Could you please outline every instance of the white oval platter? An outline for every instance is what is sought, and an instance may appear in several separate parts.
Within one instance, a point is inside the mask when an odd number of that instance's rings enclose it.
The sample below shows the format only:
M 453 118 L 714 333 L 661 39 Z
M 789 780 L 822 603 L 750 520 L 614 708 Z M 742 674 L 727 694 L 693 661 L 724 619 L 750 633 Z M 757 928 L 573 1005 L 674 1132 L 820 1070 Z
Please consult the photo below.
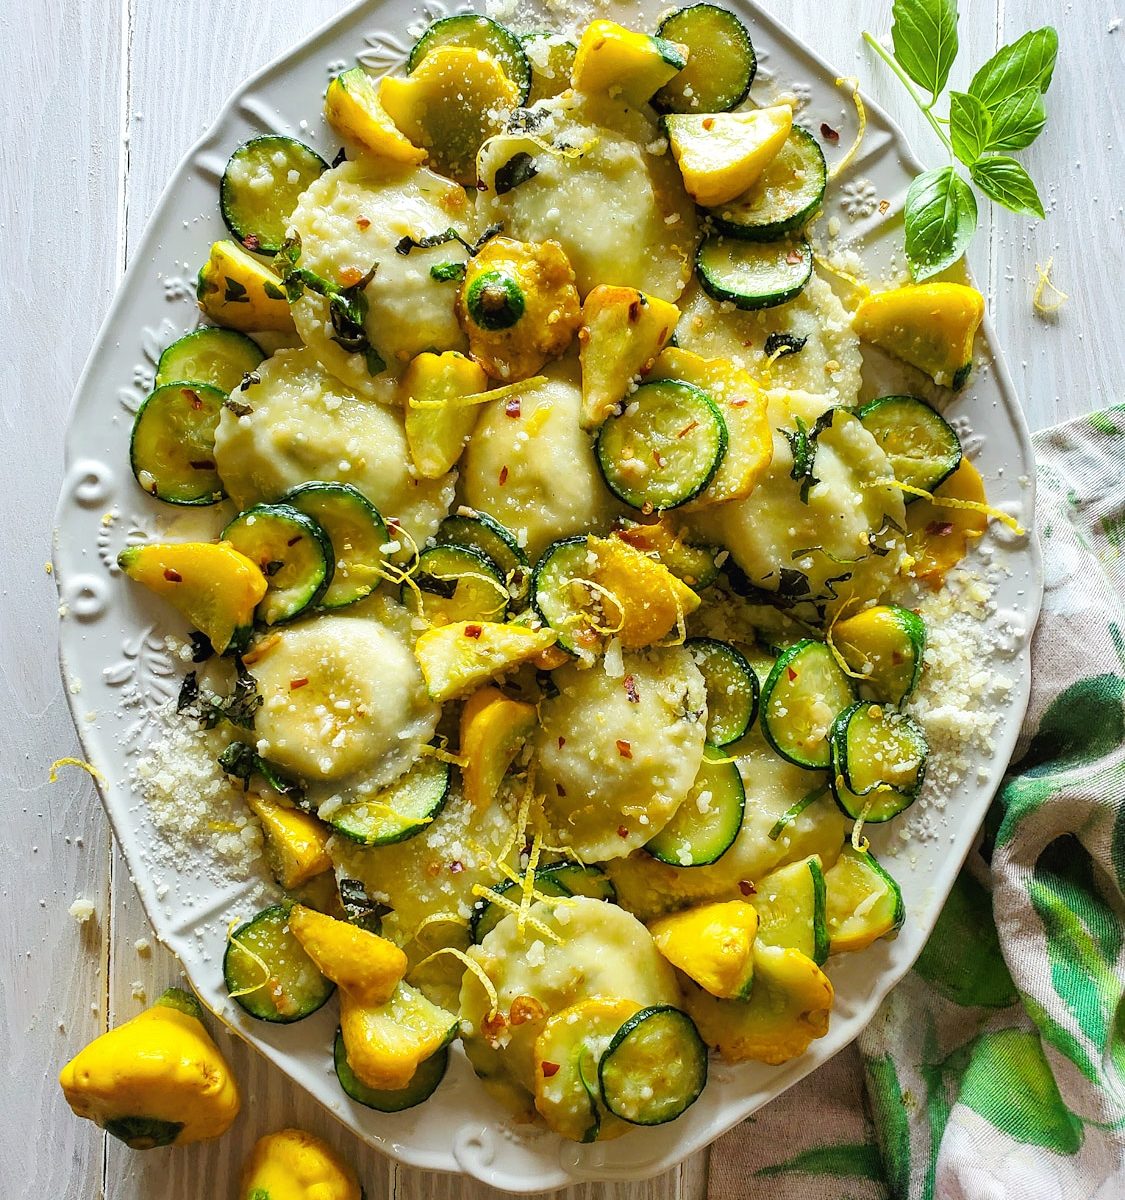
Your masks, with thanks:
M 60 597 L 60 655 L 74 718 L 87 756 L 99 771 L 102 799 L 155 933 L 175 953 L 205 1003 L 360 1137 L 409 1165 L 466 1174 L 512 1193 L 547 1190 L 583 1180 L 638 1179 L 670 1168 L 772 1099 L 853 1040 L 918 955 L 970 846 L 1014 747 L 1028 694 L 1029 644 L 1043 586 L 1035 537 L 1004 540 L 994 599 L 992 666 L 1006 673 L 1013 686 L 997 704 L 992 753 L 975 761 L 918 838 L 906 843 L 881 830 L 872 840 L 902 885 L 909 919 L 897 939 L 830 962 L 828 970 L 837 991 L 830 1032 L 801 1057 L 781 1067 L 715 1065 L 703 1098 L 676 1123 L 603 1144 L 577 1146 L 547 1133 L 517 1129 L 480 1087 L 459 1050 L 435 1098 L 406 1114 L 384 1115 L 352 1103 L 341 1093 L 331 1068 L 334 1002 L 295 1027 L 253 1022 L 226 996 L 220 966 L 229 921 L 261 907 L 261 881 L 218 881 L 206 864 L 170 855 L 131 779 L 138 757 L 158 731 L 157 711 L 175 696 L 183 669 L 165 646 L 165 633 L 183 633 L 160 603 L 124 583 L 114 560 L 122 546 L 149 539 L 186 538 L 208 517 L 152 502 L 131 478 L 126 449 L 132 414 L 148 391 L 160 349 L 199 321 L 193 298 L 194 273 L 212 239 L 226 236 L 217 207 L 217 186 L 230 150 L 250 136 L 275 130 L 306 140 L 330 160 L 338 146 L 320 112 L 329 75 L 358 61 L 378 75 L 399 68 L 418 28 L 449 11 L 437 2 L 418 9 L 408 0 L 370 0 L 353 7 L 245 83 L 173 174 L 122 282 L 78 386 L 66 438 L 67 468 L 57 516 L 55 564 Z M 862 150 L 829 192 L 826 224 L 861 249 L 875 276 L 901 268 L 901 209 L 910 180 L 921 168 L 892 122 L 870 105 Z M 987 483 L 990 499 L 1031 526 L 1034 482 L 1033 452 L 1013 388 L 986 322 L 978 343 L 978 365 L 965 392 L 944 405 Z M 855 132 L 855 110 L 833 71 L 749 0 L 724 0 L 749 26 L 761 62 L 752 95 L 761 104 L 784 92 L 796 95 L 800 121 L 816 131 L 825 122 L 841 136 L 825 147 L 830 164 L 842 157 Z M 662 0 L 614 6 L 614 18 L 639 29 L 653 27 Z M 521 27 L 558 25 L 546 15 Z

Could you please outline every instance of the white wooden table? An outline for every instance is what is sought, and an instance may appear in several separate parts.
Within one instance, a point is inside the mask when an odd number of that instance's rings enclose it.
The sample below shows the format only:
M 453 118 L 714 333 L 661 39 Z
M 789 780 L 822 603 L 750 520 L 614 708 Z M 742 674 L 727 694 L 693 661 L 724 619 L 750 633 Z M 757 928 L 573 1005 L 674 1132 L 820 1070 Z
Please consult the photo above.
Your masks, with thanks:
M 119 278 L 167 176 L 242 78 L 338 11 L 341 0 L 6 0 L 0 7 L 0 33 L 6 64 L 0 74 L 0 227 L 5 252 L 0 280 L 0 424 L 6 477 L 0 593 L 0 758 L 6 834 L 0 841 L 0 1056 L 4 1118 L 0 1123 L 0 1193 L 12 1200 L 199 1200 L 232 1196 L 240 1164 L 260 1133 L 292 1123 L 329 1136 L 358 1164 L 370 1200 L 483 1200 L 487 1188 L 403 1168 L 353 1142 L 324 1112 L 238 1041 L 219 1035 L 245 1093 L 244 1111 L 233 1131 L 215 1144 L 137 1155 L 70 1115 L 55 1080 L 58 1068 L 82 1043 L 140 1010 L 135 987 L 152 997 L 179 977 L 174 960 L 158 948 L 146 957 L 135 946 L 149 931 L 89 780 L 73 770 L 49 787 L 47 766 L 58 757 L 79 754 L 55 661 L 55 589 L 45 570 L 62 462 L 62 432 L 75 382 Z M 1114 24 L 1125 0 L 976 0 L 962 5 L 960 82 L 999 45 L 1048 20 L 1060 29 L 1063 53 L 1048 100 L 1049 128 L 1025 159 L 1041 187 L 1049 217 L 1038 224 L 986 207 L 971 257 L 1033 429 L 1124 398 L 1125 345 L 1120 288 L 1125 269 L 1122 211 L 1125 32 Z M 860 30 L 886 31 L 891 0 L 764 0 L 794 31 L 899 117 L 923 158 L 938 164 L 941 152 L 890 74 L 860 45 Z M 644 1185 L 579 1188 L 559 1195 L 641 1200 L 702 1196 L 706 1189 L 706 1154 Z M 1031 312 L 1036 266 L 1054 255 L 1054 276 L 1071 300 L 1056 320 L 1044 321 Z M 95 901 L 96 919 L 81 928 L 66 912 L 78 895 Z

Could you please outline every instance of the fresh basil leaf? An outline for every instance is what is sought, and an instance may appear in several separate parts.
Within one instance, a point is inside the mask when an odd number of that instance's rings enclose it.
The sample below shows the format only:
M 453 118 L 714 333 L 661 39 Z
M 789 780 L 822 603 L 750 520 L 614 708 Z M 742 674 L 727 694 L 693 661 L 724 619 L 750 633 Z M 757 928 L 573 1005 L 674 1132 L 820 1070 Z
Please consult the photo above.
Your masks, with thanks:
M 1044 94 L 1050 85 L 1058 49 L 1058 34 L 1053 27 L 1047 26 L 1026 34 L 1013 43 L 1002 48 L 976 72 L 967 90 L 992 110 L 1003 99 L 1027 87 L 1035 87 Z
M 520 151 L 496 170 L 494 178 L 494 189 L 497 196 L 506 194 L 536 176 L 538 169 L 534 157 L 525 151 Z
M 960 258 L 975 232 L 977 221 L 977 207 L 975 198 L 968 184 L 951 166 L 923 173 L 914 180 L 908 192 L 904 216 L 906 252 L 914 280 L 920 282 L 942 271 Z
M 957 0 L 893 0 L 892 40 L 895 57 L 910 78 L 935 97 L 944 89 L 958 49 L 957 18 Z
M 967 93 L 952 91 L 950 95 L 950 136 L 955 154 L 961 162 L 970 167 L 980 158 L 989 144 L 992 133 L 992 116 L 982 102 Z
M 1046 110 L 1042 96 L 1037 87 L 1031 86 L 1018 91 L 1000 101 L 992 111 L 992 131 L 986 148 L 990 151 L 1009 151 L 1023 149 L 1032 144 L 1042 131 L 1046 121 Z
M 1014 212 L 1031 214 L 1043 219 L 1046 215 L 1034 183 L 1023 167 L 1015 159 L 999 155 L 984 158 L 972 167 L 971 174 L 974 182 L 989 198 Z

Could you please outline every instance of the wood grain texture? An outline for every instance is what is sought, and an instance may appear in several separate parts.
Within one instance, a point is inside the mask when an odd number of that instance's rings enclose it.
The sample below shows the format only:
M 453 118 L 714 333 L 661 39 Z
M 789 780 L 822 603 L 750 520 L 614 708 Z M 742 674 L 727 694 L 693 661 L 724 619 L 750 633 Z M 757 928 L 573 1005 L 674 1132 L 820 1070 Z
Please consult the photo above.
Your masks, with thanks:
M 0 9 L 0 35 L 19 50 L 0 77 L 2 111 L 0 223 L 8 249 L 5 288 L 0 291 L 0 427 L 19 485 L 20 520 L 6 523 L 3 547 L 8 585 L 0 595 L 0 703 L 8 717 L 0 733 L 0 757 L 8 794 L 8 835 L 0 849 L 0 891 L 10 915 L 0 935 L 0 1043 L 7 1096 L 18 1096 L 19 1116 L 0 1125 L 0 1173 L 7 1196 L 83 1200 L 111 1200 L 191 1200 L 232 1195 L 239 1167 L 257 1135 L 290 1123 L 311 1128 L 344 1149 L 360 1170 L 370 1200 L 481 1200 L 496 1193 L 452 1178 L 400 1168 L 352 1140 L 322 1109 L 233 1037 L 218 1034 L 244 1089 L 244 1111 L 232 1133 L 220 1142 L 166 1154 L 133 1155 L 69 1116 L 53 1078 L 62 1059 L 109 1023 L 121 1022 L 180 976 L 174 960 L 157 946 L 139 953 L 135 943 L 152 937 L 87 778 L 72 770 L 52 789 L 44 783 L 51 760 L 78 752 L 54 658 L 55 589 L 43 571 L 61 468 L 59 431 L 79 370 L 121 270 L 174 166 L 241 79 L 343 7 L 334 0 L 242 0 L 236 5 L 159 0 L 72 0 L 52 5 L 15 0 Z M 1125 76 L 1125 31 L 1109 33 L 1116 0 L 980 0 L 962 6 L 960 84 L 1000 43 L 1049 20 L 1063 31 L 1063 53 L 1049 99 L 1049 129 L 1024 159 L 1042 187 L 1051 218 L 1042 225 L 985 207 L 971 256 L 1033 429 L 1119 399 L 1125 347 L 1106 321 L 1120 325 L 1117 285 L 1125 267 L 1118 188 L 1122 172 L 1120 82 Z M 842 72 L 858 74 L 866 91 L 897 118 L 923 160 L 938 166 L 944 154 L 893 78 L 860 43 L 859 31 L 887 32 L 890 0 L 854 0 L 830 8 L 813 0 L 765 0 L 768 8 Z M 706 1153 L 652 1182 L 557 1192 L 568 1200 L 701 1200 L 706 1190 Z M 1051 257 L 1070 302 L 1056 320 L 1042 321 L 1031 313 L 1036 264 Z M 96 901 L 98 922 L 81 930 L 65 913 L 78 894 Z

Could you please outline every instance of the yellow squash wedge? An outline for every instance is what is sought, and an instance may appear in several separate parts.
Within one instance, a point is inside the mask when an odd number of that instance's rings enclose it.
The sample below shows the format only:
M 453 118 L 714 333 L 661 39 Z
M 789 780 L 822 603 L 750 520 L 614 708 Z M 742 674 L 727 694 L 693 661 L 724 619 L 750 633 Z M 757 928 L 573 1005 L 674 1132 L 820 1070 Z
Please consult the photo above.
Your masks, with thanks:
M 325 1142 L 304 1130 L 289 1128 L 259 1138 L 244 1167 L 239 1184 L 238 1200 L 362 1200 L 363 1192 L 355 1171 Z
M 441 353 L 423 352 L 410 362 L 399 384 L 399 392 L 405 411 L 405 432 L 412 460 L 420 475 L 430 479 L 440 478 L 455 466 L 478 420 L 481 410 L 479 405 L 458 405 L 456 401 L 484 391 L 488 384 L 488 376 L 479 365 L 457 351 Z M 442 407 L 430 407 L 437 402 Z
M 974 337 L 984 315 L 984 299 L 980 292 L 966 285 L 939 282 L 907 286 L 875 294 L 863 301 L 854 315 L 853 326 L 859 337 L 878 346 L 930 375 L 936 384 L 958 390 L 971 373 Z
M 900 889 L 895 881 L 869 852 L 858 850 L 846 842 L 837 861 L 825 874 L 827 898 L 827 926 L 831 954 L 864 949 L 878 939 L 892 934 L 900 928 L 905 918 L 905 908 Z
M 217 653 L 223 653 L 235 638 L 244 639 L 252 625 L 255 607 L 265 594 L 267 582 L 258 566 L 227 542 L 214 543 L 150 543 L 128 547 L 119 554 L 118 563 L 125 574 L 170 602 L 193 626 L 208 637 Z
M 244 332 L 273 331 L 283 333 L 296 333 L 289 305 L 280 278 L 268 267 L 230 239 L 214 242 L 207 261 L 199 272 L 196 291 L 197 301 L 202 312 L 217 324 Z
M 374 82 L 361 67 L 355 67 L 336 76 L 329 85 L 325 98 L 325 116 L 330 125 L 342 136 L 355 142 L 370 153 L 391 162 L 407 164 L 420 164 L 426 160 L 426 151 L 415 145 L 400 132 L 382 106 Z
M 582 305 L 582 327 L 579 332 L 582 393 L 581 424 L 586 430 L 593 430 L 603 423 L 625 398 L 634 380 L 647 372 L 675 330 L 681 313 L 675 305 L 632 288 L 600 284 L 590 291 Z
M 415 646 L 415 652 L 431 699 L 441 702 L 460 696 L 534 658 L 556 642 L 557 632 L 548 628 L 534 630 L 523 624 L 480 621 L 476 622 L 458 622 L 429 629 L 420 636 Z
M 407 971 L 407 956 L 393 943 L 373 933 L 297 903 L 289 912 L 288 927 L 320 972 L 364 1005 L 381 1005 L 389 1000 Z
M 432 168 L 468 187 L 476 183 L 476 154 L 485 140 L 503 129 L 505 113 L 518 105 L 518 89 L 494 59 L 484 52 L 466 47 L 446 45 L 429 52 L 408 77 L 386 76 L 380 82 L 378 100 L 393 122 L 411 143 L 425 148 Z
M 420 991 L 402 981 L 388 1002 L 378 1005 L 364 1005 L 345 990 L 340 991 L 340 1024 L 348 1063 L 358 1079 L 369 1087 L 382 1090 L 398 1089 L 407 1086 L 420 1064 L 453 1038 L 458 1026 L 457 1018 L 429 1001 Z
M 173 987 L 142 1014 L 93 1040 L 61 1070 L 59 1079 L 67 1102 L 77 1115 L 91 1120 L 135 1150 L 207 1140 L 222 1135 L 233 1122 L 240 1109 L 240 1094 L 226 1061 L 202 1024 L 202 1008 L 189 993 Z
M 248 805 L 261 822 L 266 842 L 267 859 L 278 883 L 287 890 L 299 887 L 315 877 L 332 869 L 332 862 L 327 850 L 329 832 L 323 823 L 311 814 L 284 805 L 268 796 L 247 793 L 246 799 Z
M 589 94 L 619 95 L 631 104 L 639 106 L 650 100 L 654 93 L 687 66 L 686 48 L 657 37 L 631 31 L 610 20 L 594 20 L 586 28 L 579 42 L 572 70 L 572 85 L 576 91 Z
M 532 377 L 548 361 L 566 352 L 579 326 L 581 314 L 574 272 L 563 248 L 553 240 L 533 244 L 495 236 L 470 260 L 458 299 L 458 317 L 469 341 L 471 354 L 491 377 L 511 383 Z
M 728 112 L 709 114 L 668 114 L 665 121 L 670 146 L 683 178 L 685 188 L 697 204 L 706 207 L 722 205 L 740 196 L 756 182 L 784 145 L 792 127 L 792 108 L 786 104 L 743 112 Z
M 767 417 L 767 393 L 744 371 L 721 359 L 705 359 L 695 353 L 675 347 L 668 347 L 657 359 L 650 374 L 649 379 L 673 378 L 694 384 L 707 392 L 720 410 L 728 429 L 728 447 L 718 470 L 701 495 L 681 507 L 684 512 L 695 511 L 712 505 L 745 498 L 769 469 L 773 454 L 773 433 Z
M 748 1001 L 718 999 L 686 979 L 682 983 L 685 1009 L 693 1019 L 704 1041 L 730 1063 L 751 1060 L 777 1065 L 802 1054 L 813 1040 L 827 1034 L 834 992 L 830 981 L 813 961 L 797 950 L 765 946 L 756 942 L 753 953 L 754 981 Z
M 723 999 L 743 999 L 750 994 L 754 980 L 753 951 L 759 924 L 758 914 L 751 904 L 741 901 L 729 901 L 698 906 L 660 918 L 648 925 L 656 946 L 664 957 L 708 993 Z
M 482 810 L 488 807 L 496 797 L 505 774 L 518 753 L 538 724 L 537 710 L 534 705 L 511 699 L 495 687 L 486 687 L 473 694 L 463 706 L 460 724 L 460 756 L 464 762 L 461 773 L 465 798 L 477 809 Z
M 908 548 L 915 560 L 911 573 L 935 590 L 941 587 L 947 575 L 964 557 L 971 542 L 981 537 L 987 529 L 988 517 L 983 510 L 941 506 L 923 498 L 907 506 Z M 950 498 L 983 506 L 988 503 L 983 482 L 978 470 L 964 458 L 959 467 L 933 492 L 936 498 Z
M 603 603 L 606 622 L 626 649 L 652 645 L 674 630 L 701 602 L 699 596 L 673 574 L 661 563 L 619 538 L 600 538 L 589 536 L 588 545 L 596 558 L 590 569 L 590 578 L 605 591 L 598 593 Z

